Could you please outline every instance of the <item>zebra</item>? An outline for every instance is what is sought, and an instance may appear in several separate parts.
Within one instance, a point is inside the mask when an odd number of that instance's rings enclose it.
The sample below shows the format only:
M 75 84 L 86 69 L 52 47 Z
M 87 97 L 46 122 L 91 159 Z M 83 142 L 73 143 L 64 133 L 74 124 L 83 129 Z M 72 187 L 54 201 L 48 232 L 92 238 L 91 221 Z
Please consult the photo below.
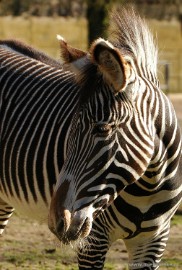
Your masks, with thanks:
M 51 201 L 48 219 L 48 226 L 58 239 L 65 244 L 76 245 L 78 250 L 79 269 L 103 269 L 106 253 L 113 242 L 119 238 L 123 239 L 128 252 L 128 261 L 129 269 L 157 269 L 166 246 L 170 229 L 170 221 L 180 203 L 182 195 L 181 165 L 181 131 L 173 107 L 168 99 L 160 89 L 160 85 L 157 76 L 157 47 L 151 32 L 143 19 L 132 9 L 121 9 L 112 13 L 112 35 L 109 41 L 99 38 L 92 43 L 88 53 L 72 62 L 71 57 L 65 57 L 68 70 L 73 70 L 76 75 L 76 81 L 80 87 L 79 101 L 73 116 L 67 143 L 67 155 L 55 187 Z M 67 55 L 67 44 L 61 40 L 63 55 Z
M 112 242 L 119 238 L 123 238 L 129 254 L 129 269 L 157 269 L 168 237 L 170 220 L 180 202 L 181 190 L 179 175 L 180 165 L 181 135 L 173 108 L 168 100 L 159 89 L 156 73 L 157 52 L 153 44 L 151 35 L 144 23 L 133 11 L 124 10 L 119 13 L 115 12 L 112 19 L 115 23 L 115 29 L 118 39 L 111 41 L 99 39 L 92 44 L 88 53 L 73 48 L 60 39 L 61 51 L 65 64 L 63 65 L 31 47 L 16 41 L 0 41 L 0 99 L 1 135 L 0 147 L 1 151 L 0 186 L 0 228 L 2 233 L 15 208 L 21 214 L 42 221 L 47 221 L 50 228 L 63 243 L 68 244 L 77 243 L 79 269 L 103 269 L 106 254 Z M 141 96 L 136 90 L 140 88 Z M 136 179 L 137 174 L 140 178 Z
M 47 222 L 47 217 L 49 205 L 55 183 L 63 164 L 65 158 L 67 133 L 76 103 L 78 93 L 77 86 L 74 82 L 74 77 L 73 73 L 63 70 L 61 63 L 28 45 L 16 40 L 5 40 L 0 42 L 0 117 L 1 121 L 0 126 L 0 186 L 0 229 L 2 233 L 15 208 L 21 214 L 38 220 L 42 222 Z

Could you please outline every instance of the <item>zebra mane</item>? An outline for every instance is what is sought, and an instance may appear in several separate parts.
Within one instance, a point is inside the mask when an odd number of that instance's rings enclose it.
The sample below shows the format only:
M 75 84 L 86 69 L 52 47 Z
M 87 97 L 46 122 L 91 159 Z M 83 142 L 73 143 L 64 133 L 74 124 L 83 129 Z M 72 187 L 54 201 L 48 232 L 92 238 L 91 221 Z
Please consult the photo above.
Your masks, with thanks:
M 6 40 L 0 40 L 0 46 L 5 47 L 7 49 L 31 58 L 46 64 L 51 66 L 54 67 L 61 69 L 61 64 L 57 61 L 44 53 L 18 40 L 10 39 Z
M 120 8 L 116 8 L 111 14 L 111 30 L 110 28 L 111 42 L 117 47 L 123 50 L 127 53 L 133 56 L 139 67 L 142 67 L 143 70 L 147 72 L 145 75 L 149 72 L 156 77 L 157 69 L 158 52 L 156 44 L 155 44 L 153 36 L 145 20 L 140 17 L 136 12 L 132 6 L 126 8 L 122 7 Z
M 139 16 L 132 7 L 128 8 L 123 8 L 115 9 L 111 14 L 111 18 L 110 41 L 114 47 L 118 48 L 124 56 L 130 56 L 133 60 L 139 73 L 143 76 L 151 81 L 155 84 L 158 85 L 157 76 L 157 59 L 158 53 L 157 48 L 154 41 L 153 36 L 146 23 L 144 19 Z M 89 53 L 84 59 L 84 64 L 80 70 L 79 76 L 77 76 L 76 80 L 79 85 L 80 89 L 80 104 L 84 104 L 86 102 L 91 98 L 98 87 L 98 82 L 101 86 L 104 82 L 102 75 L 97 72 L 97 65 L 90 60 Z

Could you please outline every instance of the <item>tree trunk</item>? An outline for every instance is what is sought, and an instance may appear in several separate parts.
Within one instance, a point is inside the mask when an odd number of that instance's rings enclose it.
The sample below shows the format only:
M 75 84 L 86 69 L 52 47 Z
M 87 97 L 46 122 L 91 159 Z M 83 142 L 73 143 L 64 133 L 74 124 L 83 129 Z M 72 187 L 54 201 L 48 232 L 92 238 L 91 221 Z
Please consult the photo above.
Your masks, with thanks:
M 87 8 L 88 29 L 88 46 L 94 40 L 99 37 L 105 38 L 107 37 L 107 33 L 108 19 L 108 11 L 110 0 L 87 0 L 88 5 Z

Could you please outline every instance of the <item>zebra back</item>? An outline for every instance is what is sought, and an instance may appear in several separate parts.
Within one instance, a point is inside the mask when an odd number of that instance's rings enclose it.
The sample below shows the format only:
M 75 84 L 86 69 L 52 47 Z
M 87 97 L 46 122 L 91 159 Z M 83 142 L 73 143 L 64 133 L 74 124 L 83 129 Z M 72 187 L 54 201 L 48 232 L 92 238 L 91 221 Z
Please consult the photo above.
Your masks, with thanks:
M 40 52 L 24 44 L 14 41 L 2 41 L 0 45 L 0 111 L 1 123 L 0 127 L 1 145 L 1 150 L 0 189 L 1 197 L 15 207 L 22 201 L 28 202 L 26 204 L 41 202 L 47 207 L 53 190 L 53 186 L 56 180 L 65 158 L 66 152 L 66 140 L 68 131 L 76 103 L 76 98 L 78 93 L 73 74 L 68 71 L 64 71 L 63 67 L 57 62 Z

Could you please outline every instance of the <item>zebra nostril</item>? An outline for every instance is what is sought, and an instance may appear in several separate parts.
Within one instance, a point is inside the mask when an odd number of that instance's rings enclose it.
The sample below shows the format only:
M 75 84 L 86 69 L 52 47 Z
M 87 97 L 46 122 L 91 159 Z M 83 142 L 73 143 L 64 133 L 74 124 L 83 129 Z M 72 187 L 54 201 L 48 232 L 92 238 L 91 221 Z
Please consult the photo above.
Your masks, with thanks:
M 69 210 L 65 209 L 61 212 L 59 220 L 57 221 L 56 232 L 58 236 L 59 234 L 59 237 L 63 237 L 61 236 L 66 233 L 68 230 L 70 226 L 71 218 L 71 214 Z
M 65 231 L 64 224 L 64 219 L 62 218 L 61 217 L 57 223 L 56 230 L 56 234 L 60 236 L 63 235 L 64 231 Z

